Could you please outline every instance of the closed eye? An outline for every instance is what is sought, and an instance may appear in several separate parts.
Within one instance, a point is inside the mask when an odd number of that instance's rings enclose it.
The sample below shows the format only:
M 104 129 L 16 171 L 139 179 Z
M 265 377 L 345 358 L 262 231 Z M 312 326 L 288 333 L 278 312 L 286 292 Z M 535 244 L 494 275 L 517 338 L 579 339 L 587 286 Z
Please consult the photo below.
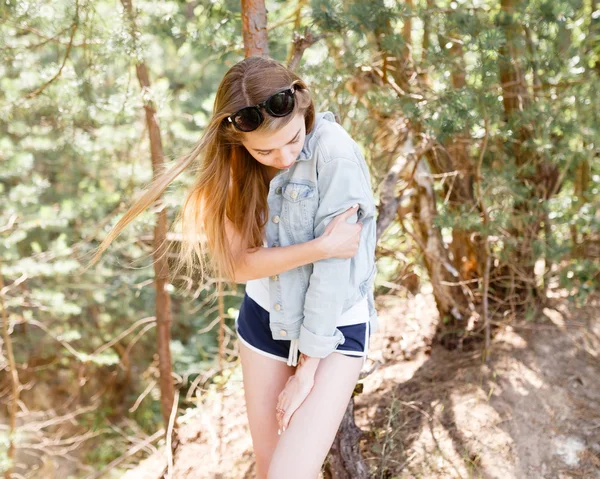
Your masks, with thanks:
M 257 152 L 259 155 L 264 156 L 268 156 L 273 151 L 270 151 L 265 153 L 261 152 Z M 299 142 L 299 139 L 296 139 L 296 140 L 289 143 L 290 144 L 295 144 Z
M 258 154 L 262 156 L 267 156 L 274 150 L 260 150 L 254 149 L 254 151 Z M 295 135 L 292 140 L 287 143 L 288 144 L 294 144 L 299 142 L 299 138 L 301 130 L 301 128 Z

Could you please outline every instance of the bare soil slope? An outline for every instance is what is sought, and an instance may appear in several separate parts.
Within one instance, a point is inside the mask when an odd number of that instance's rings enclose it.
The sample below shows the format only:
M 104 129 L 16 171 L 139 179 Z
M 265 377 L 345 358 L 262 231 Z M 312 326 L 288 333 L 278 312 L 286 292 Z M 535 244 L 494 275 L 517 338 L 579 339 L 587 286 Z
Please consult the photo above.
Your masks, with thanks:
M 557 294 L 536 321 L 504 326 L 494 339 L 491 359 L 483 364 L 479 351 L 447 351 L 440 347 L 429 347 L 437 319 L 433 298 L 426 293 L 407 300 L 392 296 L 378 297 L 381 329 L 372 337 L 370 355 L 364 370 L 376 369 L 364 379 L 364 391 L 356 399 L 356 422 L 365 433 L 361 446 L 373 477 L 380 478 L 600 478 L 600 296 L 591 299 L 586 307 L 577 310 Z M 197 408 L 186 413 L 180 432 L 182 442 L 174 459 L 174 474 L 177 479 L 218 478 L 251 478 L 255 476 L 251 441 L 246 422 L 241 372 L 239 364 L 222 392 L 213 387 L 205 392 Z M 126 479 L 160 477 L 155 474 L 167 464 L 160 451 L 125 475 Z

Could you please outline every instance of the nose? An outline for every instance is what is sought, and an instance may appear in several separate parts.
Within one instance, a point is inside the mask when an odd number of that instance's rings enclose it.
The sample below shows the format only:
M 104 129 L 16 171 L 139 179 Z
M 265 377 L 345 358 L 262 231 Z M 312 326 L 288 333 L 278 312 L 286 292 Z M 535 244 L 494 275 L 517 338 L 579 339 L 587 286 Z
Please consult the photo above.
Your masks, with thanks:
M 295 160 L 295 159 L 294 155 L 287 153 L 283 155 L 282 155 L 280 159 L 281 163 L 285 166 L 288 166 L 292 164 Z

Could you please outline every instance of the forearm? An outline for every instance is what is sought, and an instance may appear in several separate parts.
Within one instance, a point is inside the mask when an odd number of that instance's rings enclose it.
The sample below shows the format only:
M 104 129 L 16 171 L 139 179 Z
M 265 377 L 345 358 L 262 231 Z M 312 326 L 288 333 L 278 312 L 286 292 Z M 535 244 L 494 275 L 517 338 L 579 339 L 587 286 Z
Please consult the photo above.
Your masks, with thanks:
M 291 270 L 297 267 L 315 262 L 327 258 L 326 253 L 322 247 L 320 237 L 307 242 L 283 247 L 262 247 L 253 252 L 247 252 L 236 267 L 235 276 L 235 281 L 239 283 L 254 279 L 270 276 Z
M 337 325 L 342 314 L 343 305 L 347 298 L 347 285 L 349 281 L 351 259 L 343 258 L 328 258 L 314 263 L 304 301 L 304 317 L 300 330 L 298 346 L 299 351 L 311 357 L 324 358 L 336 349 L 339 344 L 343 343 L 345 338 Z

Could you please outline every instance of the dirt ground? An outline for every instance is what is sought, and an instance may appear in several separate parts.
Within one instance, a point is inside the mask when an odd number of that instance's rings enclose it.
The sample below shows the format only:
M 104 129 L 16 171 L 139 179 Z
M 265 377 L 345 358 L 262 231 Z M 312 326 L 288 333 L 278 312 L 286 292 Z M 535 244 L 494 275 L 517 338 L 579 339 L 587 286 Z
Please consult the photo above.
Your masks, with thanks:
M 387 296 L 377 297 L 381 328 L 372 337 L 370 352 L 364 371 L 375 368 L 364 380 L 364 391 L 356 397 L 356 423 L 364 432 L 362 451 L 373 478 L 533 478 L 537 479 L 572 478 L 600 478 L 600 295 L 591 299 L 585 307 L 577 309 L 558 293 L 549 299 L 549 305 L 535 321 L 504 326 L 494 338 L 491 358 L 484 364 L 479 350 L 450 352 L 438 346 L 430 347 L 430 340 L 438 318 L 432 296 L 424 292 L 409 299 Z M 181 444 L 174 459 L 174 477 L 178 479 L 221 478 L 255 478 L 252 446 L 245 414 L 241 370 L 238 363 L 222 392 L 213 387 L 205 391 L 197 407 L 183 415 L 180 431 Z M 155 472 L 165 467 L 164 455 L 160 451 L 123 476 L 127 479 L 157 477 Z

